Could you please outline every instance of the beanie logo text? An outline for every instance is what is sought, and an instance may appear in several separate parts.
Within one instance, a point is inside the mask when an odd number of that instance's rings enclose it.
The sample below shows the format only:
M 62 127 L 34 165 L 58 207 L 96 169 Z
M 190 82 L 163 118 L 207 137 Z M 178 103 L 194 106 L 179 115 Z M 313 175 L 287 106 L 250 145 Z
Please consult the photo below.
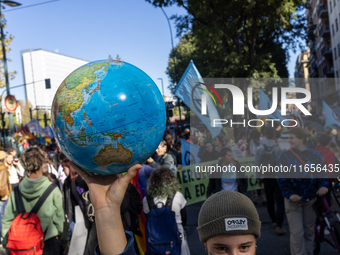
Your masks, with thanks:
M 225 218 L 226 231 L 241 230 L 248 230 L 248 225 L 247 218 Z

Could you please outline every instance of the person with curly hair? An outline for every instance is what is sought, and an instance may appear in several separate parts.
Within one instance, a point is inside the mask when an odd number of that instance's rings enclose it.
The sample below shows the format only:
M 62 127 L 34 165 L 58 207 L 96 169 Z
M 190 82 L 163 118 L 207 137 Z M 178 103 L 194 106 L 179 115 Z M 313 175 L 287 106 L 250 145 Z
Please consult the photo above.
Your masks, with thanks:
M 144 213 L 147 214 L 150 212 L 149 205 L 147 200 L 147 196 L 149 196 L 153 199 L 153 201 L 156 206 L 160 206 L 160 203 L 166 204 L 167 198 L 173 198 L 171 209 L 175 214 L 176 221 L 178 226 L 178 229 L 182 236 L 181 255 L 189 255 L 190 252 L 183 227 L 186 223 L 187 217 L 185 207 L 187 201 L 179 190 L 176 178 L 173 173 L 169 168 L 161 167 L 152 172 L 151 176 L 150 176 L 147 188 L 147 195 L 143 200 L 143 205 Z
M 43 175 L 43 166 L 45 162 L 44 152 L 38 147 L 32 147 L 24 152 L 21 157 L 24 166 L 29 175 L 23 178 L 18 187 L 26 211 L 30 212 L 41 196 L 51 184 L 51 183 L 47 177 Z M 60 240 L 59 236 L 63 233 L 64 213 L 62 202 L 62 195 L 59 189 L 55 188 L 45 200 L 37 214 L 38 218 L 40 219 L 41 227 L 45 235 L 45 240 L 43 254 L 59 254 L 60 248 Z M 2 235 L 4 248 L 7 244 L 8 232 L 12 222 L 18 214 L 18 211 L 15 200 L 15 194 L 13 191 L 10 195 L 5 211 L 2 223 Z

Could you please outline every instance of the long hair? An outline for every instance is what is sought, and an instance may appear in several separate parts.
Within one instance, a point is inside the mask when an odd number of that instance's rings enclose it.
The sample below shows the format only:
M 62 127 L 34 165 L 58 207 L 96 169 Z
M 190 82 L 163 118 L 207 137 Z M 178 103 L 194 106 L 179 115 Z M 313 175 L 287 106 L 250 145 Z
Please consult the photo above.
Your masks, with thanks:
M 11 186 L 9 183 L 9 175 L 10 175 L 7 169 L 7 168 L 3 162 L 0 162 L 0 196 L 3 197 L 9 196 L 12 190 Z
M 150 177 L 148 182 L 147 191 L 148 195 L 152 197 L 172 198 L 174 194 L 175 193 L 179 190 L 176 178 L 173 173 L 169 168 L 161 167 L 153 171 Z

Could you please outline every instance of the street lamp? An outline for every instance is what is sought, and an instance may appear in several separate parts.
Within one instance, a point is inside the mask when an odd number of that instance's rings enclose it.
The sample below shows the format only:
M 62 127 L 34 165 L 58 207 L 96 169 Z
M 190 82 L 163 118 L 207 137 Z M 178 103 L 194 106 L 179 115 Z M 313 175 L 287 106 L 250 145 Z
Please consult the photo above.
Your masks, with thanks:
M 161 8 L 161 9 L 167 20 L 169 27 L 171 39 L 172 50 L 175 54 L 176 53 L 174 47 L 173 40 L 172 31 L 170 21 L 167 15 L 162 7 Z M 177 81 L 178 83 L 177 79 L 176 64 L 176 54 L 174 56 L 174 65 L 175 79 L 176 87 L 177 85 Z M 179 115 L 180 119 L 179 121 L 180 125 L 182 124 L 181 115 L 180 100 L 179 97 L 177 102 L 179 110 Z
M 163 79 L 162 78 L 158 78 L 158 80 L 161 80 L 162 88 L 162 93 L 164 97 L 164 92 Z
M 3 7 L 2 8 L 2 3 L 12 7 L 20 6 L 22 4 L 12 1 L 4 0 L 0 0 L 0 21 L 1 39 L 2 47 L 3 59 L 4 71 L 5 77 L 5 81 L 7 93 L 7 95 L 10 95 L 9 80 L 8 76 L 7 63 L 6 53 L 5 44 L 5 37 L 3 31 L 3 26 L 4 28 L 3 22 L 2 15 L 1 11 Z M 10 131 L 10 137 L 14 132 L 14 127 L 13 114 L 11 113 L 9 113 Z M 1 100 L 3 100 L 2 97 Z

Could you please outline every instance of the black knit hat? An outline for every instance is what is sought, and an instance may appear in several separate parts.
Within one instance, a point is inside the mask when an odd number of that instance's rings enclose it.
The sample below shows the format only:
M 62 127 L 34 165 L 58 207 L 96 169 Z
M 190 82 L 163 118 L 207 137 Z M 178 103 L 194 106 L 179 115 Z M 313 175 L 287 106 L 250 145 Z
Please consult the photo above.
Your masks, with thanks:
M 260 237 L 261 231 L 261 224 L 258 213 L 256 208 L 250 199 L 244 195 L 238 192 L 224 190 L 213 195 L 204 202 L 199 213 L 198 220 L 198 228 L 197 228 L 200 240 L 203 243 L 213 237 L 223 235 L 242 235 L 253 234 L 256 238 Z

